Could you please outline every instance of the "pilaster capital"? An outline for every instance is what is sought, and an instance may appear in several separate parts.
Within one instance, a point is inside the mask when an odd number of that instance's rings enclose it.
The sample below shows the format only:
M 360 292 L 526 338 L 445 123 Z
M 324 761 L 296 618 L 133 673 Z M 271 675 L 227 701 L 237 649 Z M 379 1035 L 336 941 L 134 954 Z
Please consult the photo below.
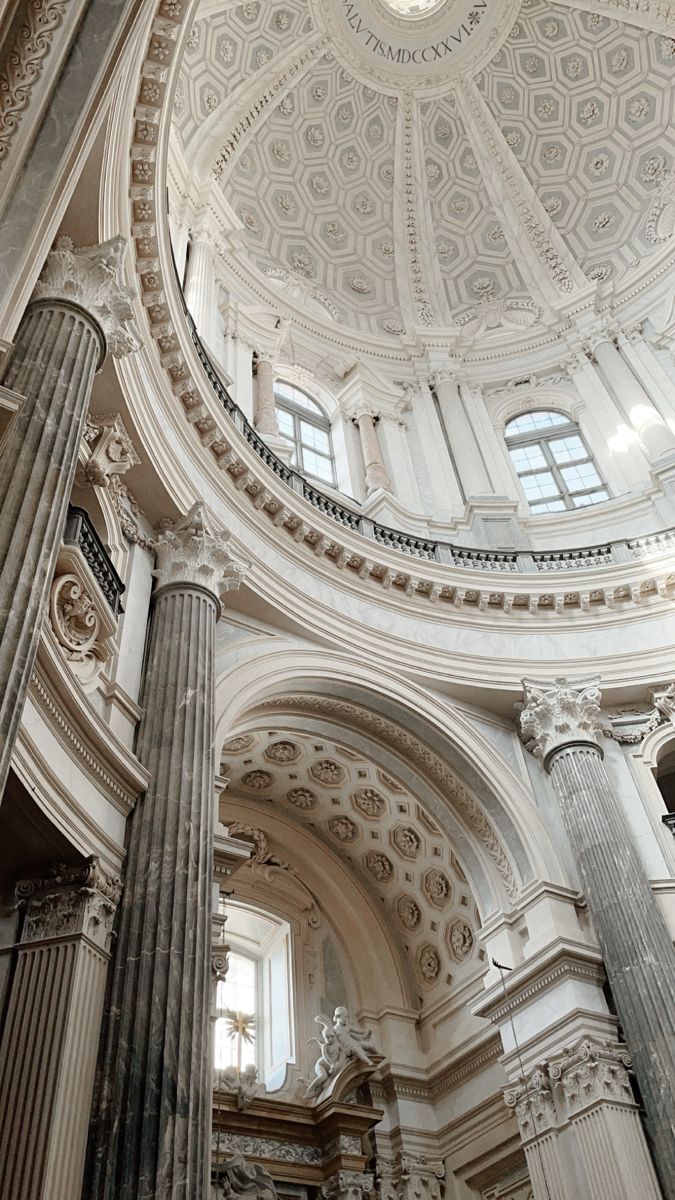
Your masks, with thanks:
M 379 413 L 376 407 L 372 404 L 365 400 L 361 400 L 352 403 L 346 410 L 345 414 L 347 418 L 358 424 L 363 418 L 367 418 L 374 423 L 379 419 Z
M 232 535 L 225 530 L 217 528 L 203 503 L 196 503 L 184 517 L 162 533 L 155 544 L 156 566 L 153 573 L 158 582 L 158 589 L 171 584 L 191 584 L 209 590 L 217 600 L 225 592 L 238 589 L 250 564 L 238 558 L 228 546 Z
M 536 1067 L 522 1082 L 504 1092 L 504 1099 L 507 1107 L 513 1109 L 518 1123 L 522 1141 L 526 1143 L 558 1127 L 558 1119 L 552 1085 L 548 1075 L 546 1063 Z
M 92 857 L 83 864 L 73 867 L 57 863 L 44 878 L 24 879 L 17 884 L 15 891 L 18 906 L 24 909 L 25 917 L 21 939 L 24 944 L 80 934 L 86 935 L 102 950 L 109 950 L 114 915 L 122 892 L 122 881 L 116 876 L 107 876 L 101 872 L 97 858 Z
M 127 242 L 120 235 L 102 243 L 86 247 L 75 247 L 71 239 L 66 237 L 58 238 L 46 261 L 33 293 L 33 300 L 53 299 L 75 303 L 90 314 L 103 333 L 107 346 L 115 357 L 121 357 L 138 349 L 141 343 L 134 319 L 132 291 L 122 282 L 123 266 Z
M 552 682 L 541 682 L 531 679 L 523 679 L 524 702 L 519 705 L 521 736 L 528 750 L 547 764 L 552 754 L 570 744 L 591 743 L 599 748 L 602 728 L 599 718 L 601 695 L 599 688 L 599 677 L 576 681 L 558 677 Z
M 622 1044 L 608 1041 L 603 1043 L 585 1038 L 574 1047 L 566 1049 L 562 1057 L 549 1063 L 549 1076 L 552 1083 L 560 1085 L 568 1116 L 573 1117 L 590 1105 L 600 1102 L 635 1104 L 629 1077 L 631 1059 L 626 1047 Z
M 327 1180 L 320 1189 L 323 1200 L 363 1200 L 364 1196 L 370 1195 L 374 1190 L 374 1179 L 372 1175 L 364 1172 L 341 1170 Z

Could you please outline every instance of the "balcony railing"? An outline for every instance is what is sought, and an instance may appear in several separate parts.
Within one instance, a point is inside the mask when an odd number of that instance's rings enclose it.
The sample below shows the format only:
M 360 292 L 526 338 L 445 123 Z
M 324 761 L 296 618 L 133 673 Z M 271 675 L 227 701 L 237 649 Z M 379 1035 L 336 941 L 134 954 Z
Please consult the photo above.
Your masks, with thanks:
M 675 529 L 668 529 L 653 535 L 580 548 L 546 551 L 498 551 L 459 546 L 441 541 L 421 538 L 377 523 L 326 495 L 273 453 L 232 398 L 202 343 L 178 285 L 187 322 L 197 354 L 219 402 L 250 445 L 273 472 L 297 494 L 322 513 L 343 526 L 369 539 L 400 553 L 422 559 L 447 563 L 472 570 L 527 573 L 538 572 L 569 571 L 643 560 L 673 549 L 675 545 Z
M 88 564 L 115 618 L 123 611 L 121 599 L 125 586 L 115 569 L 105 548 L 85 509 L 69 504 L 63 540 L 66 544 L 77 546 Z

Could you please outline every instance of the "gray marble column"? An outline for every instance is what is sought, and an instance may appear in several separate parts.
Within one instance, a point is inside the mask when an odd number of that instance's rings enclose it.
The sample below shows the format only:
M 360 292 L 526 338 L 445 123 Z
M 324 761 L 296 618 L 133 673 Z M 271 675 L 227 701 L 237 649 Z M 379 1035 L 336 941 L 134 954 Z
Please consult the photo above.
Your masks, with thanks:
M 385 466 L 375 427 L 375 422 L 378 418 L 376 411 L 367 405 L 361 405 L 352 414 L 352 419 L 358 427 L 364 464 L 366 489 L 369 495 L 378 490 L 391 491 L 391 484 L 387 470 Z
M 603 953 L 605 969 L 634 1066 L 647 1117 L 647 1130 L 664 1198 L 675 1199 L 675 948 L 651 890 L 649 881 L 621 805 L 617 801 L 602 763 L 599 680 L 576 682 L 558 679 L 554 684 L 524 680 L 525 702 L 521 714 L 521 728 L 530 748 L 550 773 L 593 922 Z
M 279 431 L 274 392 L 274 373 L 271 361 L 263 357 L 258 357 L 256 372 L 256 407 L 255 426 L 261 434 L 275 437 L 279 437 Z
M 138 734 L 137 755 L 153 776 L 148 791 L 133 812 L 102 1063 L 102 1078 L 92 1134 L 85 1195 L 101 1200 L 198 1200 L 208 1195 L 208 1152 L 212 1099 L 209 1031 L 213 849 L 215 635 L 220 593 L 238 586 L 245 568 L 228 549 L 228 535 L 215 531 L 201 504 L 157 541 L 157 582 L 146 661 L 143 697 L 144 714 Z
M 114 354 L 125 354 L 137 345 L 130 327 L 131 311 L 129 293 L 118 281 L 124 250 L 124 241 L 118 238 L 96 247 L 76 251 L 67 239 L 61 239 L 49 257 L 22 322 L 1 383 L 22 398 L 0 457 L 0 800 L 3 792 L 43 621 L 75 471 L 94 375 L 109 348 Z

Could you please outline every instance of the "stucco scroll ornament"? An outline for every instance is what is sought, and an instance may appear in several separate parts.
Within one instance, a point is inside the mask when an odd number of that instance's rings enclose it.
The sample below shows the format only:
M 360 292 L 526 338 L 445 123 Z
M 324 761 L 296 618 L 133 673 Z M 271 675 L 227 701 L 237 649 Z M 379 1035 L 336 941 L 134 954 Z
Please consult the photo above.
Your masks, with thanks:
M 654 198 L 648 215 L 645 229 L 647 238 L 651 243 L 659 243 L 664 242 L 671 238 L 675 232 L 675 171 L 666 171 Z
M 127 242 L 123 237 L 117 236 L 99 244 L 86 247 L 76 247 L 70 238 L 63 236 L 58 238 L 47 259 L 34 291 L 32 299 L 60 299 L 76 303 L 94 318 L 103 332 L 108 348 L 115 357 L 122 357 L 138 349 L 141 343 L 134 323 L 133 292 L 122 281 L 124 259 Z
M 196 503 L 184 517 L 162 533 L 155 544 L 156 560 L 155 576 L 160 588 L 174 583 L 185 583 L 203 587 L 217 597 L 230 590 L 237 590 L 249 566 L 230 549 L 231 533 L 217 527 L 204 504 Z
M 536 757 L 546 760 L 551 753 L 569 744 L 582 743 L 599 745 L 602 728 L 599 718 L 601 695 L 599 688 L 599 677 L 581 681 L 574 681 L 559 677 L 552 683 L 523 679 L 525 702 L 516 706 L 520 713 L 521 734 L 527 748 Z
M 131 467 L 139 464 L 140 460 L 120 415 L 116 413 L 111 413 L 89 418 L 84 433 L 84 440 L 91 446 L 91 453 L 83 471 L 84 478 L 91 484 L 109 489 L 112 476 L 125 474 Z
M 9 154 L 10 146 L 20 124 L 23 113 L 29 105 L 32 92 L 42 73 L 45 60 L 50 52 L 55 32 L 61 24 L 69 0 L 29 0 L 26 10 L 26 19 L 17 29 L 13 44 L 0 74 L 0 170 Z
M 516 299 L 488 299 L 461 316 L 458 321 L 463 335 L 473 339 L 486 331 L 501 327 L 508 330 L 523 330 L 532 327 L 543 318 L 543 309 L 531 300 Z
M 306 1098 L 313 1098 L 321 1094 L 331 1081 L 335 1079 L 351 1060 L 356 1059 L 368 1067 L 376 1067 L 376 1062 L 372 1056 L 376 1052 L 372 1042 L 372 1031 L 351 1026 L 348 1008 L 339 1005 L 335 1010 L 332 1018 L 322 1014 L 315 1016 L 315 1022 L 321 1026 L 321 1036 L 308 1039 L 318 1044 L 320 1052 L 314 1069 L 315 1077 L 308 1085 L 305 1094 Z
M 95 685 L 101 670 L 114 651 L 114 639 L 117 623 L 104 598 L 94 583 L 93 577 L 88 581 L 88 568 L 79 555 L 66 549 L 61 550 L 54 579 L 51 585 L 49 607 L 50 622 L 56 638 L 69 665 L 86 691 Z

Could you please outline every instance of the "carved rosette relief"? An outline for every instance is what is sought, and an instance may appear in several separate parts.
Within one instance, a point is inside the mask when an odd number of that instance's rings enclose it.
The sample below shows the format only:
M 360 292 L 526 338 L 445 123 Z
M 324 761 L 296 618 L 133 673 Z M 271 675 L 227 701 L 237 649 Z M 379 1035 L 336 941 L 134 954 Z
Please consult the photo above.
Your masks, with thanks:
M 432 984 L 436 982 L 440 975 L 442 966 L 440 956 L 435 947 L 430 944 L 426 944 L 421 949 L 418 955 L 418 964 L 420 973 L 423 979 L 427 983 Z
M 315 807 L 317 803 L 317 797 L 310 789 L 303 787 L 298 787 L 290 790 L 286 793 L 285 799 L 296 808 L 303 809 L 309 809 Z
M 386 802 L 383 796 L 374 788 L 362 788 L 354 796 L 352 801 L 355 807 L 365 816 L 370 819 L 375 819 L 383 815 L 386 811 Z
M 376 851 L 369 851 L 365 859 L 366 866 L 369 871 L 378 882 L 387 882 L 393 877 L 393 869 L 391 861 L 384 853 Z
M 301 752 L 299 747 L 291 741 L 282 740 L 267 746 L 264 752 L 266 758 L 273 762 L 283 765 L 291 764 L 297 761 Z
M 231 739 L 222 746 L 222 753 L 227 754 L 240 754 L 251 748 L 254 742 L 254 737 L 251 735 L 240 735 Z
M 358 829 L 354 822 L 345 816 L 339 816 L 329 820 L 328 827 L 331 833 L 342 842 L 351 842 L 355 840 L 358 834 Z
M 458 962 L 463 962 L 470 954 L 474 945 L 474 936 L 470 927 L 467 922 L 459 920 L 449 926 L 447 932 L 447 938 L 448 948 L 453 958 Z
M 409 827 L 403 826 L 399 826 L 394 830 L 392 839 L 397 849 L 405 858 L 414 859 L 418 856 L 421 848 L 421 842 L 419 837 L 415 830 Z
M 448 904 L 452 896 L 452 886 L 449 879 L 444 872 L 435 868 L 426 873 L 423 880 L 423 889 L 429 900 L 436 908 L 443 908 Z
M 418 929 L 421 923 L 422 917 L 421 909 L 414 898 L 408 895 L 404 895 L 397 901 L 397 910 L 399 918 L 405 928 L 412 931 Z
M 268 790 L 272 785 L 274 781 L 273 775 L 267 771 L 258 769 L 246 773 L 242 777 L 241 781 L 243 785 L 256 791 Z
M 582 681 L 571 681 L 561 677 L 550 683 L 544 683 L 529 679 L 523 679 L 525 702 L 519 706 L 522 738 L 533 755 L 546 761 L 555 752 L 570 744 L 589 743 L 598 747 L 602 729 L 599 718 L 601 696 L 598 677 Z
M 344 770 L 340 764 L 330 759 L 325 759 L 314 763 L 310 769 L 310 772 L 314 779 L 327 786 L 334 786 L 342 782 L 345 776 Z
M 22 943 L 40 942 L 53 938 L 81 935 L 88 937 L 100 950 L 109 952 L 114 915 L 122 892 L 122 884 L 120 878 L 107 876 L 101 873 L 97 858 L 91 858 L 85 863 L 74 868 L 61 864 L 54 866 L 45 878 L 23 880 L 16 887 L 17 904 L 26 912 L 21 939 Z

